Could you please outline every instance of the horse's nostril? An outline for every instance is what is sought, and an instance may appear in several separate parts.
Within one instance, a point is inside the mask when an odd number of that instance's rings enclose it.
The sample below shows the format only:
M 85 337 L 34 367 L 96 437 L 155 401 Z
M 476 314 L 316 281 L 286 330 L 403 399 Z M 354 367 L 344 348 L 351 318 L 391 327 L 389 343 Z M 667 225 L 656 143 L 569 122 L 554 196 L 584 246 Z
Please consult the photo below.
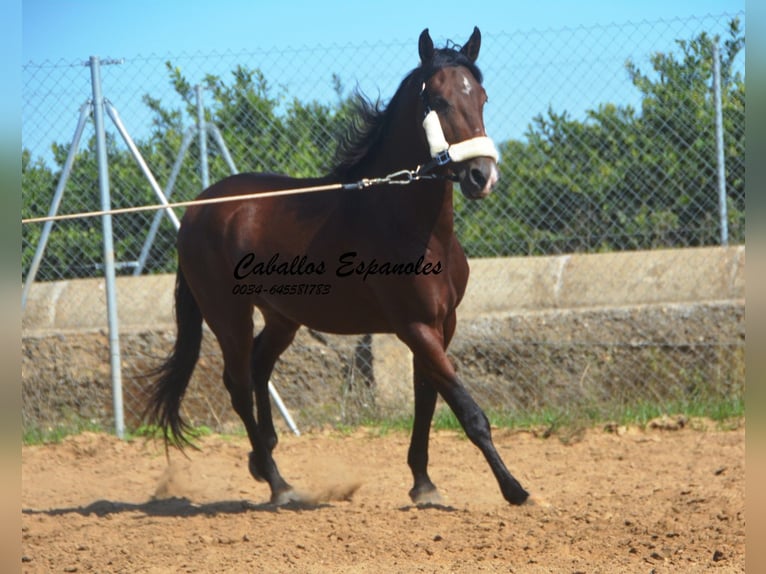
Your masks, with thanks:
M 470 169 L 470 179 L 478 188 L 483 189 L 487 183 L 487 179 L 482 170 L 476 168 Z

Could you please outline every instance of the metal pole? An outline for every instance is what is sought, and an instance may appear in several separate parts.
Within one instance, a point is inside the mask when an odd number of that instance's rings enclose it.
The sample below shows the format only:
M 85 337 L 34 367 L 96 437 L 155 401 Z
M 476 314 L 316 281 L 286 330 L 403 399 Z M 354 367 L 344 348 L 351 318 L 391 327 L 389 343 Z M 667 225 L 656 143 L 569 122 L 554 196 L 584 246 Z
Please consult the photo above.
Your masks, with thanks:
M 164 211 L 157 211 L 153 219 L 150 229 L 144 242 L 136 267 L 134 268 L 133 275 L 138 276 L 142 273 L 147 261 L 161 222 Z M 184 135 L 183 140 L 166 185 L 165 195 L 168 200 L 174 191 L 175 183 L 179 174 L 183 159 L 190 145 L 194 135 L 195 128 L 189 128 Z
M 91 115 L 92 104 L 89 100 L 81 107 L 79 118 L 68 154 L 59 179 L 49 210 L 49 217 L 57 214 L 64 191 L 69 178 L 75 157 L 87 119 Z M 44 226 L 32 261 L 25 280 L 22 295 L 22 311 L 24 311 L 30 289 L 35 280 L 47 243 L 54 221 L 47 221 Z
M 140 152 L 125 128 L 115 107 L 109 102 L 104 99 L 104 107 L 112 120 L 130 151 L 162 205 L 167 206 L 169 202 L 153 175 Z M 165 211 L 177 230 L 180 228 L 180 222 L 171 207 L 167 207 Z
M 728 229 L 727 200 L 725 170 L 724 137 L 722 114 L 722 104 L 721 81 L 720 58 L 718 43 L 713 43 L 713 86 L 715 110 L 716 154 L 717 179 L 719 202 L 720 232 L 720 237 L 721 245 L 725 246 L 728 245 Z
M 296 436 L 300 436 L 300 432 L 274 385 L 269 380 L 268 387 L 269 393 L 276 404 L 285 421 L 289 428 Z
M 197 114 L 197 128 L 199 136 L 200 172 L 201 181 L 203 190 L 209 188 L 209 176 L 207 152 L 207 136 L 205 126 L 204 110 L 202 96 L 202 85 L 195 85 L 196 94 Z
M 213 124 L 208 124 L 207 127 L 217 144 L 232 174 L 238 173 L 238 169 L 235 165 L 219 129 Z
M 165 192 L 165 196 L 169 199 L 173 193 L 176 181 L 184 158 L 195 132 L 198 128 L 192 127 L 185 132 L 182 142 L 166 186 Z M 133 271 L 133 276 L 138 276 L 142 273 L 147 261 L 152 246 L 158 232 L 162 216 L 162 212 L 157 212 L 150 227 L 150 230 L 145 240 L 136 266 Z M 205 123 L 205 128 L 213 138 L 218 146 L 232 174 L 237 174 L 237 169 L 220 132 L 214 124 Z
M 185 155 L 191 143 L 196 130 L 196 128 L 189 128 L 183 137 L 181 145 L 166 185 L 166 196 L 169 198 L 172 194 L 174 190 L 176 181 L 178 177 Z
M 109 338 L 110 359 L 115 425 L 115 432 L 119 438 L 124 438 L 124 421 L 119 332 L 116 296 L 115 271 L 115 258 L 113 240 L 112 220 L 110 214 L 104 214 L 102 218 L 104 262 Z M 108 164 L 104 126 L 104 101 L 101 88 L 100 61 L 98 57 L 92 56 L 90 62 L 92 83 L 94 119 L 98 165 L 99 184 L 102 210 L 106 211 L 110 209 L 110 198 Z

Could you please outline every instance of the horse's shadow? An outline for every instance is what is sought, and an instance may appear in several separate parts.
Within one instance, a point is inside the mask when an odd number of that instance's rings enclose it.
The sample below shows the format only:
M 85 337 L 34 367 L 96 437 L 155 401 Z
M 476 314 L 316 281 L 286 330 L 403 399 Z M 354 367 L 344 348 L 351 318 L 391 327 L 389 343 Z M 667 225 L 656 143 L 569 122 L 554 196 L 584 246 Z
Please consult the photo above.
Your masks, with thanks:
M 277 513 L 281 511 L 313 511 L 334 506 L 325 502 L 317 503 L 302 501 L 291 501 L 285 504 L 277 505 L 269 502 L 255 503 L 245 500 L 228 500 L 198 504 L 184 497 L 171 497 L 160 499 L 151 499 L 145 502 L 138 503 L 104 500 L 98 500 L 85 506 L 80 506 L 44 509 L 23 508 L 21 514 L 56 516 L 75 514 L 86 516 L 94 515 L 102 518 L 110 515 L 131 512 L 140 512 L 147 516 L 160 517 L 180 517 L 226 515 L 240 514 L 250 512 Z M 399 507 L 400 511 L 407 512 L 413 510 L 431 510 L 447 512 L 456 512 L 456 508 L 448 505 L 429 503 L 427 504 L 407 505 Z
M 428 502 L 424 503 L 420 503 L 404 505 L 399 507 L 398 510 L 402 512 L 408 512 L 412 510 L 421 511 L 436 511 L 452 513 L 453 512 L 458 512 L 459 509 L 450 505 L 437 502 Z
M 172 497 L 161 499 L 151 499 L 145 502 L 138 503 L 104 500 L 98 500 L 86 506 L 80 506 L 44 509 L 23 508 L 21 514 L 56 516 L 75 514 L 83 516 L 95 515 L 100 517 L 129 512 L 140 512 L 148 516 L 173 517 L 184 517 L 204 515 L 209 516 L 224 514 L 238 514 L 250 512 L 263 512 L 276 513 L 280 511 L 311 511 L 333 506 L 327 503 L 310 503 L 298 501 L 292 501 L 286 504 L 278 505 L 271 503 L 255 503 L 244 500 L 229 500 L 198 504 L 184 497 Z

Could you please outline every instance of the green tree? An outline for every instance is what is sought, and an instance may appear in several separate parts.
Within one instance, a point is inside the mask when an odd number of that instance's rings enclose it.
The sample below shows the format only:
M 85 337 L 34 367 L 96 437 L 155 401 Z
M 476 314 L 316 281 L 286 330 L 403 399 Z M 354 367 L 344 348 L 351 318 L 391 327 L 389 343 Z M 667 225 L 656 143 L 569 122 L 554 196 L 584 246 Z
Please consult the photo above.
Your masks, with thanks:
M 205 79 L 206 96 L 213 101 L 205 109 L 205 120 L 217 125 L 240 171 L 278 172 L 300 177 L 323 175 L 329 170 L 338 134 L 349 106 L 341 97 L 339 79 L 332 80 L 340 99 L 337 106 L 288 99 L 283 90 L 275 91 L 260 71 L 240 66 L 233 70 L 230 81 L 209 74 Z M 188 129 L 195 124 L 197 116 L 194 88 L 179 69 L 168 62 L 166 66 L 170 83 L 183 102 L 183 109 L 165 107 L 160 99 L 147 94 L 142 100 L 153 113 L 151 134 L 136 144 L 160 185 L 166 185 Z M 101 221 L 98 217 L 55 223 L 37 279 L 43 280 L 101 275 L 102 246 Z M 25 150 L 22 164 L 23 218 L 47 212 L 71 144 L 53 143 L 55 170 Z M 113 208 L 156 203 L 156 197 L 129 152 L 118 146 L 111 135 L 107 133 L 107 147 Z M 95 138 L 91 138 L 77 153 L 67 185 L 62 210 L 68 212 L 100 210 Z M 113 220 L 115 257 L 118 262 L 137 261 L 154 213 L 143 212 L 116 216 Z M 164 217 L 145 269 L 150 272 L 168 272 L 175 269 L 175 229 Z M 198 170 L 199 148 L 195 137 L 174 188 L 173 199 L 192 199 L 202 190 Z M 26 275 L 42 230 L 42 225 L 24 226 L 22 241 L 22 277 Z M 208 145 L 210 180 L 215 181 L 229 175 L 229 168 L 216 144 Z M 130 266 L 121 270 L 130 273 Z
M 690 41 L 678 40 L 682 54 L 680 60 L 671 54 L 657 53 L 651 58 L 654 75 L 644 74 L 632 61 L 626 65 L 631 78 L 643 95 L 640 129 L 648 135 L 640 141 L 639 155 L 643 160 L 641 196 L 649 199 L 646 207 L 673 213 L 675 221 L 670 240 L 677 245 L 709 245 L 719 242 L 718 199 L 715 154 L 714 105 L 711 87 L 713 79 L 713 43 L 720 41 L 704 33 Z M 737 19 L 730 23 L 728 40 L 724 41 L 721 56 L 722 107 L 725 120 L 725 152 L 729 216 L 733 241 L 744 241 L 744 77 L 732 73 L 734 60 L 745 44 Z
M 469 254 L 475 256 L 554 253 L 706 245 L 719 243 L 718 198 L 715 159 L 714 108 L 711 89 L 713 39 L 704 33 L 690 41 L 679 40 L 680 55 L 659 53 L 651 57 L 652 73 L 643 73 L 632 61 L 625 65 L 632 81 L 643 97 L 641 110 L 607 103 L 587 112 L 585 121 L 573 120 L 566 112 L 558 113 L 551 109 L 533 118 L 523 141 L 507 141 L 500 146 L 502 156 L 514 159 L 501 164 L 501 180 L 494 194 L 481 204 L 458 201 L 458 213 L 466 215 L 459 225 L 460 233 Z M 744 80 L 732 65 L 745 43 L 737 20 L 733 20 L 722 50 L 722 88 L 730 241 L 744 242 Z

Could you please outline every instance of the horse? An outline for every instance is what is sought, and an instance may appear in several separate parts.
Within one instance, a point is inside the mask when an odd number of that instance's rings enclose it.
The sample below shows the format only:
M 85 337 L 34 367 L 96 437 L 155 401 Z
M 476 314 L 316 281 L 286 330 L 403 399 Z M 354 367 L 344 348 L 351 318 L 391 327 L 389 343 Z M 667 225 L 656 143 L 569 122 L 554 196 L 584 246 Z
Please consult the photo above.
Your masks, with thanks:
M 289 347 L 299 327 L 338 334 L 394 333 L 413 354 L 414 418 L 407 460 L 414 482 L 408 494 L 415 505 L 439 502 L 440 494 L 428 474 L 429 434 L 438 394 L 447 402 L 469 438 L 483 453 L 506 501 L 520 505 L 530 496 L 507 468 L 494 445 L 487 417 L 464 387 L 446 353 L 456 327 L 456 309 L 464 295 L 469 274 L 468 260 L 455 234 L 453 222 L 453 186 L 456 181 L 463 195 L 472 200 L 487 197 L 498 179 L 497 150 L 484 129 L 483 110 L 487 97 L 477 63 L 482 36 L 476 26 L 466 44 L 435 48 L 427 27 L 417 40 L 420 65 L 408 73 L 387 105 L 357 97 L 358 117 L 339 141 L 335 167 L 324 177 L 298 179 L 276 174 L 244 173 L 221 180 L 203 191 L 197 199 L 233 198 L 225 202 L 188 206 L 177 236 L 178 266 L 175 289 L 177 339 L 165 362 L 155 370 L 146 417 L 163 431 L 165 444 L 182 448 L 189 443 L 189 424 L 179 415 L 180 404 L 199 356 L 203 319 L 217 338 L 224 359 L 223 380 L 233 408 L 243 422 L 251 447 L 247 466 L 254 479 L 267 482 L 275 506 L 299 499 L 293 487 L 281 476 L 272 454 L 278 441 L 272 418 L 268 382 L 278 357 Z M 321 185 L 331 182 L 350 184 L 331 192 L 237 200 L 235 196 Z M 365 178 L 382 178 L 414 166 L 418 168 L 407 186 L 373 182 L 365 190 L 350 183 Z M 264 328 L 254 337 L 253 309 L 263 314 Z

